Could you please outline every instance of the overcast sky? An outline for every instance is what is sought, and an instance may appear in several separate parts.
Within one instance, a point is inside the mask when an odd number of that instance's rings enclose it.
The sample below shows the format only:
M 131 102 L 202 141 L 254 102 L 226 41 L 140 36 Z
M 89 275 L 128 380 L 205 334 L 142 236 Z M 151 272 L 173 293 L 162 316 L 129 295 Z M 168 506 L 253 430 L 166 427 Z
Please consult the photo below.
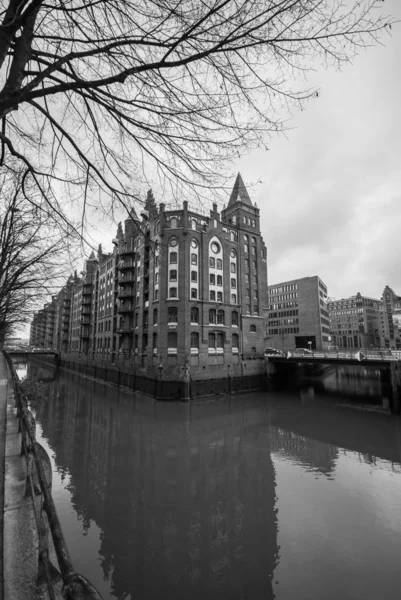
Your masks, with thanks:
M 358 293 L 379 298 L 387 284 L 401 295 L 401 24 L 395 24 L 392 37 L 384 36 L 385 47 L 368 48 L 340 72 L 320 70 L 312 75 L 308 81 L 320 89 L 320 98 L 308 102 L 304 111 L 294 114 L 287 137 L 270 143 L 268 152 L 255 152 L 239 161 L 238 167 L 246 184 L 262 179 L 263 183 L 249 190 L 261 211 L 262 233 L 268 249 L 268 270 L 269 284 L 310 275 L 319 275 L 328 287 L 329 296 L 340 298 Z M 401 21 L 401 0 L 386 0 L 382 11 Z
M 361 50 L 360 55 L 340 72 L 321 69 L 309 75 L 308 83 L 319 89 L 319 98 L 308 101 L 303 112 L 295 112 L 288 124 L 291 128 L 284 137 L 270 141 L 269 151 L 256 151 L 238 160 L 236 167 L 241 173 L 253 201 L 257 202 L 261 212 L 261 229 L 268 251 L 268 272 L 269 284 L 311 275 L 319 275 L 327 286 L 329 296 L 339 298 L 361 293 L 378 299 L 387 284 L 401 295 L 401 23 L 393 26 L 392 37 L 383 35 L 384 45 Z M 115 233 L 115 225 L 99 223 L 97 243 L 102 242 L 104 251 L 112 251 L 111 239 Z M 401 0 L 385 0 L 382 11 L 401 21 Z

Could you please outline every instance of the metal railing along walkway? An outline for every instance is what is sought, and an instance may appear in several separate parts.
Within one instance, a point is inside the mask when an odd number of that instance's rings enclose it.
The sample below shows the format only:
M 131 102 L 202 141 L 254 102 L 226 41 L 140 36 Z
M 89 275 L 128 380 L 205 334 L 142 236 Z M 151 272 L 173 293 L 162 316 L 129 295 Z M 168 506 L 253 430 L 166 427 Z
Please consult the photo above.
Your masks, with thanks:
M 51 491 L 51 485 L 52 471 L 49 456 L 42 446 L 37 442 L 35 432 L 36 426 L 34 416 L 29 410 L 26 396 L 22 392 L 18 377 L 9 355 L 4 351 L 5 357 L 10 368 L 12 378 L 21 438 L 21 457 L 25 458 L 27 475 L 26 488 L 26 493 L 31 496 L 39 542 L 39 556 L 37 586 L 52 600 L 60 599 L 60 580 L 62 584 L 62 597 L 68 600 L 102 600 L 101 596 L 94 586 L 83 576 L 75 572 L 67 548 L 56 510 Z M 52 564 L 50 556 L 54 553 L 49 544 L 49 529 L 58 563 L 58 569 Z

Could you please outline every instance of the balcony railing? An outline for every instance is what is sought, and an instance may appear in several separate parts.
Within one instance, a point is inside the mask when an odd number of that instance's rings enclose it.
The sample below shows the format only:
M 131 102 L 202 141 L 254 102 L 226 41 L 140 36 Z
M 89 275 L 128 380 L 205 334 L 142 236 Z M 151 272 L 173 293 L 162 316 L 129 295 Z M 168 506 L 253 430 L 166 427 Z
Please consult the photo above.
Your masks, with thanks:
M 131 255 L 137 253 L 135 252 L 137 251 L 132 248 L 124 247 L 126 248 L 121 248 L 119 251 L 119 255 L 122 256 L 127 255 Z
M 117 311 L 119 314 L 123 313 L 132 312 L 134 309 L 134 305 L 131 303 L 125 303 L 127 304 L 118 306 Z
M 131 286 L 129 287 L 127 286 L 122 289 L 118 291 L 118 298 L 130 297 L 134 296 L 134 290 Z
M 120 271 L 124 271 L 130 269 L 135 269 L 135 262 L 134 260 L 130 258 L 126 258 L 126 259 L 119 262 L 118 267 L 118 268 Z
M 117 333 L 120 334 L 131 334 L 132 336 L 134 329 L 132 325 L 130 326 L 122 326 L 117 328 Z
M 120 286 L 121 285 L 127 283 L 133 283 L 131 282 L 135 281 L 135 276 L 133 273 L 125 271 L 123 275 L 118 278 L 118 282 Z

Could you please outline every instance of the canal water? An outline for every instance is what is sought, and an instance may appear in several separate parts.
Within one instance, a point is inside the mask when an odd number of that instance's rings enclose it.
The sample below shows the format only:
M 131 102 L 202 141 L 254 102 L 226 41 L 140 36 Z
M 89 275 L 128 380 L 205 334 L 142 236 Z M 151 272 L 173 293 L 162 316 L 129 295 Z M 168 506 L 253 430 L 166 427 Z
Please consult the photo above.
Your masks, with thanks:
M 393 600 L 401 594 L 401 418 L 366 409 L 374 404 L 367 390 L 366 398 L 345 396 L 347 376 L 338 377 L 337 397 L 332 373 L 326 391 L 309 383 L 302 390 L 290 389 L 205 399 L 190 403 L 157 402 L 143 396 L 99 384 L 70 373 L 31 365 L 28 373 L 44 380 L 44 397 L 34 405 L 40 442 L 47 448 L 53 464 L 53 495 L 75 569 L 87 577 L 99 590 L 105 600 L 183 599 L 232 600 Z

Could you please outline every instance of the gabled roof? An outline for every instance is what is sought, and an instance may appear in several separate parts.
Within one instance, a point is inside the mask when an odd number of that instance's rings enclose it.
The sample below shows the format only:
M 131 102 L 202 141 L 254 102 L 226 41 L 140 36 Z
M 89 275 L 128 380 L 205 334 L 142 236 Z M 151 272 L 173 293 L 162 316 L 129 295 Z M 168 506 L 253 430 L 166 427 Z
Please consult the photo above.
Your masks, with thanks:
M 241 176 L 238 172 L 230 198 L 228 205 L 228 207 L 233 206 L 237 202 L 241 202 L 249 206 L 253 207 L 252 203 Z

